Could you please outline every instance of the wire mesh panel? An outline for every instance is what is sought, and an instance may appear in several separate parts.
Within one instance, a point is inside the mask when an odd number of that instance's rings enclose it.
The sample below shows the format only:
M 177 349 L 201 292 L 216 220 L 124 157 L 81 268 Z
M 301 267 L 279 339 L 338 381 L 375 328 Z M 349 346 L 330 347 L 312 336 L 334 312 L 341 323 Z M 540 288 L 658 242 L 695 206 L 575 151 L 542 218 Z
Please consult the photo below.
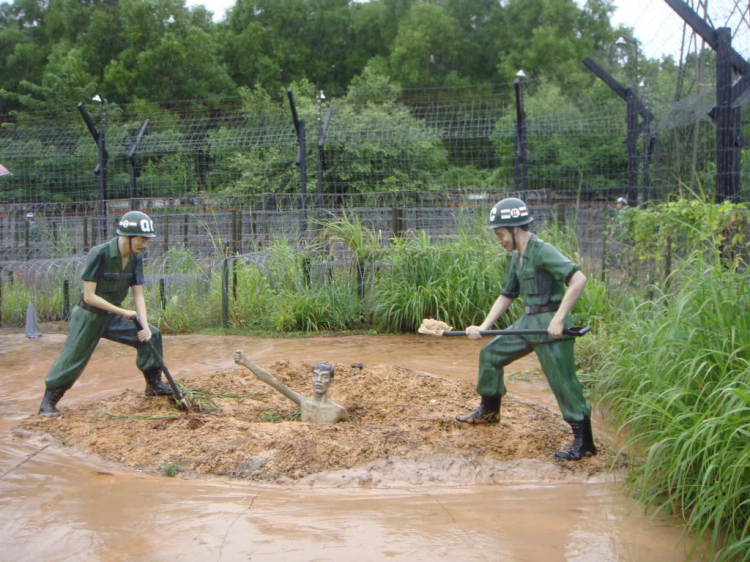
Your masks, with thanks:
M 395 100 L 332 99 L 325 108 L 302 103 L 299 116 L 307 122 L 305 148 L 301 154 L 287 103 L 266 101 L 249 104 L 234 99 L 212 108 L 183 108 L 150 104 L 119 108 L 111 104 L 90 109 L 100 131 L 104 133 L 109 159 L 100 162 L 96 143 L 73 108 L 56 116 L 40 115 L 6 118 L 6 126 L 0 130 L 0 159 L 14 174 L 0 179 L 0 212 L 4 216 L 88 216 L 98 222 L 95 231 L 101 239 L 111 219 L 134 207 L 153 212 L 216 210 L 217 195 L 228 207 L 260 210 L 292 208 L 307 209 L 343 206 L 390 192 L 432 195 L 447 190 L 479 191 L 519 189 L 517 100 L 511 85 L 499 85 L 483 95 L 462 90 L 412 91 Z M 628 179 L 629 155 L 625 145 L 627 116 L 625 104 L 612 91 L 594 88 L 584 92 L 566 91 L 546 82 L 523 82 L 527 153 L 522 162 L 530 189 L 544 190 L 563 200 L 598 198 L 611 201 L 624 192 Z M 680 182 L 709 179 L 715 160 L 711 120 L 705 114 L 716 102 L 710 83 L 713 53 L 705 49 L 697 51 L 701 72 L 685 63 L 682 89 L 671 94 L 644 86 L 636 93 L 655 118 L 649 125 L 650 148 L 638 148 L 638 164 L 650 167 L 650 183 L 656 196 L 664 197 L 677 190 Z M 627 86 L 640 75 L 628 76 L 617 66 L 607 68 Z M 325 131 L 320 117 L 331 110 Z M 107 207 L 97 201 L 104 195 Z

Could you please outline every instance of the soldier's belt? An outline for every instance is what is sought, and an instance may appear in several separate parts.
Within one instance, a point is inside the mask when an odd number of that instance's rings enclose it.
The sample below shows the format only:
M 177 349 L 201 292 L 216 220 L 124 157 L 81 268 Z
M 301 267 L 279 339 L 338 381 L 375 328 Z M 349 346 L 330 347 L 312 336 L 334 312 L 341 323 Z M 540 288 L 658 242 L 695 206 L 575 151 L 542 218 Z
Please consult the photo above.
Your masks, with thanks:
M 90 312 L 100 315 L 105 315 L 109 314 L 109 312 L 95 306 L 87 304 L 82 298 L 78 304 L 79 307 Z
M 550 312 L 558 310 L 559 306 L 559 303 L 550 303 L 545 305 L 531 306 L 525 306 L 524 312 L 526 315 L 539 313 L 544 312 Z

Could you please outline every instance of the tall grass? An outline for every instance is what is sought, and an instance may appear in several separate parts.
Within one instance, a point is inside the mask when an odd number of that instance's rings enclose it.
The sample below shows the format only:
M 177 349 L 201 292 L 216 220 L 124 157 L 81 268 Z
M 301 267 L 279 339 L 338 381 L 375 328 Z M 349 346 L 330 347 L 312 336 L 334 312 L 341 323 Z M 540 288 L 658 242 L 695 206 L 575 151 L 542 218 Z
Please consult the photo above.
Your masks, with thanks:
M 723 266 L 718 258 L 712 261 L 708 253 L 696 253 L 676 270 L 674 294 L 661 293 L 658 298 L 635 307 L 626 323 L 621 324 L 601 365 L 597 393 L 617 423 L 629 437 L 627 449 L 643 455 L 626 484 L 639 498 L 656 506 L 654 510 L 678 513 L 696 533 L 696 543 L 708 533 L 718 560 L 750 560 L 750 314 L 750 274 Z
M 241 264 L 238 270 L 238 281 L 237 296 L 232 305 L 232 324 L 237 327 L 282 332 L 305 331 L 342 331 L 361 327 L 362 307 L 355 280 L 349 271 L 332 267 L 328 259 L 310 253 L 298 252 L 283 240 L 273 244 L 265 254 L 266 258 L 263 262 Z
M 380 276 L 374 289 L 371 312 L 373 324 L 381 330 L 414 332 L 424 318 L 436 318 L 458 327 L 481 323 L 498 295 L 507 265 L 507 257 L 499 246 L 469 238 L 463 238 L 454 243 L 433 246 L 425 233 L 418 233 L 412 236 L 394 240 L 387 254 L 391 267 Z

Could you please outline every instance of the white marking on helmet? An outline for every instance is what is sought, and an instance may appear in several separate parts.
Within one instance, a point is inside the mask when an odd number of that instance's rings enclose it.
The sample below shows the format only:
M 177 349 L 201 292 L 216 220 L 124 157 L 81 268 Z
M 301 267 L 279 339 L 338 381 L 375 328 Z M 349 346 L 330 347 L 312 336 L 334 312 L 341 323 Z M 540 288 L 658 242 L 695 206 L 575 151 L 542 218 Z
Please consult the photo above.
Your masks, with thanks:
M 501 210 L 501 220 L 506 219 L 510 219 L 511 217 L 511 210 L 506 209 L 502 209 L 504 210 Z

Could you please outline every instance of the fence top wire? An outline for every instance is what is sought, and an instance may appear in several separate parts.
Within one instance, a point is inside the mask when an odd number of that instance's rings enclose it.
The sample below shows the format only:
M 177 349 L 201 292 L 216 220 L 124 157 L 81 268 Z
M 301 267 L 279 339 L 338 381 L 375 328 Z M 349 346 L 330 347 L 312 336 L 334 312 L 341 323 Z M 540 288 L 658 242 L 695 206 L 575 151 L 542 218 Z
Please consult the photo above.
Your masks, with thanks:
M 639 39 L 644 54 L 650 58 L 659 59 L 664 56 L 670 56 L 678 62 L 689 53 L 701 48 L 702 40 L 666 2 L 650 0 L 628 0 L 627 10 L 622 9 L 615 16 L 615 21 L 634 28 Z M 692 9 L 713 28 L 727 27 L 732 31 L 732 47 L 746 59 L 750 56 L 750 26 L 749 7 L 746 0 L 684 0 Z

